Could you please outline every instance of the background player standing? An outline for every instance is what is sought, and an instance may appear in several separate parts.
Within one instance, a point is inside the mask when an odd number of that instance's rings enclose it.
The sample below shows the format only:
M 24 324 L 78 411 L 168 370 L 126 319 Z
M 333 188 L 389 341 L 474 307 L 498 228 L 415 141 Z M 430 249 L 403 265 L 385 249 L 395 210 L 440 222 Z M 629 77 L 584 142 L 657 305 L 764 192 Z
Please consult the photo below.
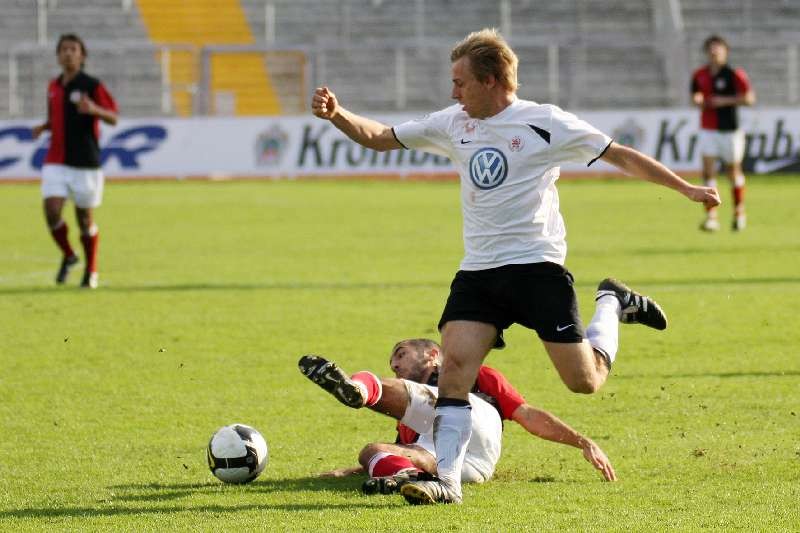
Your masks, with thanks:
M 71 268 L 79 261 L 69 242 L 67 225 L 61 215 L 66 198 L 73 198 L 86 262 L 81 287 L 96 288 L 98 281 L 97 258 L 99 234 L 97 226 L 94 222 L 92 210 L 101 204 L 104 182 L 104 177 L 100 167 L 99 130 L 98 118 L 111 126 L 117 123 L 117 106 L 111 94 L 99 80 L 86 74 L 83 69 L 87 53 L 84 41 L 74 33 L 60 36 L 55 52 L 63 73 L 48 84 L 48 121 L 32 129 L 33 138 L 37 138 L 45 129 L 51 132 L 50 144 L 42 171 L 42 193 L 46 220 L 54 240 L 64 254 L 56 278 L 56 284 L 64 283 Z
M 725 40 L 716 34 L 706 38 L 703 48 L 708 58 L 708 63 L 694 72 L 691 87 L 693 104 L 701 108 L 701 129 L 699 135 L 699 146 L 702 159 L 702 175 L 706 186 L 716 188 L 716 166 L 719 159 L 724 164 L 733 188 L 734 210 L 733 229 L 737 231 L 745 229 L 746 219 L 744 206 L 745 178 L 741 165 L 744 154 L 745 140 L 744 133 L 739 127 L 738 106 L 755 104 L 755 96 L 745 71 L 740 68 L 733 69 L 727 63 L 729 48 Z M 706 206 L 707 216 L 699 228 L 706 231 L 718 231 L 720 226 L 717 215 L 717 208 Z

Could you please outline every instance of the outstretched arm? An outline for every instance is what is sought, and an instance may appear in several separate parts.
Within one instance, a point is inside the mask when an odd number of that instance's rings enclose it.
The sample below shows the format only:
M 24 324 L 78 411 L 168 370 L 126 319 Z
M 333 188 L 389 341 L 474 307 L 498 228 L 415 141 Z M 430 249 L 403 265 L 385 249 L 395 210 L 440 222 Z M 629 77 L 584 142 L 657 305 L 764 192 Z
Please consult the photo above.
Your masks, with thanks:
M 313 114 L 319 118 L 328 120 L 338 129 L 344 133 L 351 139 L 361 145 L 378 151 L 384 151 L 403 148 L 395 136 L 391 127 L 374 120 L 353 113 L 342 107 L 338 102 L 334 93 L 327 87 L 321 87 L 316 89 L 312 97 L 311 109 Z
M 618 168 L 627 174 L 640 177 L 648 181 L 659 184 L 677 191 L 693 201 L 702 203 L 707 207 L 715 207 L 721 203 L 717 190 L 711 187 L 695 186 L 687 182 L 656 160 L 634 149 L 612 142 L 601 158 L 604 161 Z
M 590 439 L 583 436 L 553 415 L 545 411 L 537 409 L 526 403 L 518 407 L 512 415 L 512 419 L 532 434 L 544 439 L 572 446 L 582 450 L 584 458 L 597 469 L 599 470 L 607 481 L 615 481 L 617 477 L 611 464 L 603 451 Z

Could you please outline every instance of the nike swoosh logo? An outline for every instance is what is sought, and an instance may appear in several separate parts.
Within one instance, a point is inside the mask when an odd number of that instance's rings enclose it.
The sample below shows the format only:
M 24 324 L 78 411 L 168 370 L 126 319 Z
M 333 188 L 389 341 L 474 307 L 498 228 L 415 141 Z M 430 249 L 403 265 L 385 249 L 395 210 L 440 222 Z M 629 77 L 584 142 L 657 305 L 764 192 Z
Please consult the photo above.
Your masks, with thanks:
M 556 329 L 557 332 L 561 332 L 567 329 L 572 326 L 574 326 L 574 323 L 572 323 L 562 327 L 561 326 L 557 326 Z
M 462 144 L 467 144 L 472 142 L 471 140 L 467 140 L 461 139 L 460 142 Z
M 768 161 L 762 160 L 760 159 L 755 161 L 754 166 L 755 173 L 770 173 L 796 163 L 800 160 L 793 158 L 788 159 L 784 159 Z

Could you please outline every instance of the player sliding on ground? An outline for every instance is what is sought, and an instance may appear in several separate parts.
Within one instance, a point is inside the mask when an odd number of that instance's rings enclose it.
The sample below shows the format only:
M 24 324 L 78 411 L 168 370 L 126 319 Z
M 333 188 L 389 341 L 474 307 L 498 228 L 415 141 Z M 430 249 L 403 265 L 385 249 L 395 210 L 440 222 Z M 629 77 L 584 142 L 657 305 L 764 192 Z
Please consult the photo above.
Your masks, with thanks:
M 712 207 L 721 203 L 715 188 L 693 186 L 650 157 L 617 143 L 584 121 L 554 106 L 517 99 L 517 57 L 497 31 L 486 29 L 469 35 L 451 51 L 452 97 L 459 103 L 416 120 L 391 127 L 343 109 L 333 92 L 327 87 L 316 88 L 311 104 L 313 115 L 329 121 L 358 144 L 380 151 L 413 148 L 449 157 L 460 174 L 465 256 L 456 275 L 439 324 L 443 355 L 434 429 L 439 482 L 416 482 L 421 501 L 462 502 L 460 479 L 465 451 L 471 434 L 469 391 L 490 348 L 503 346 L 502 331 L 515 322 L 536 331 L 563 382 L 574 392 L 593 393 L 605 382 L 618 349 L 618 322 L 636 322 L 663 330 L 668 319 L 654 301 L 609 278 L 598 285 L 596 311 L 585 332 L 581 322 L 571 274 L 563 267 L 566 255 L 565 231 L 555 185 L 562 163 L 578 161 L 591 166 L 598 158 L 625 172 L 678 191 L 691 200 Z M 630 225 L 638 224 L 639 215 L 630 214 Z
M 423 503 L 426 492 L 418 493 L 416 487 L 402 488 L 411 481 L 433 480 L 437 472 L 432 430 L 441 350 L 438 344 L 428 339 L 409 339 L 397 343 L 392 350 L 390 365 L 396 377 L 380 379 L 370 372 L 359 372 L 350 377 L 334 363 L 315 355 L 305 355 L 298 361 L 301 372 L 348 407 L 357 408 L 365 407 L 398 420 L 396 443 L 369 443 L 359 453 L 360 467 L 339 469 L 325 474 L 337 477 L 367 471 L 370 477 L 363 485 L 364 492 L 388 494 L 400 490 L 410 503 Z M 461 473 L 461 481 L 480 483 L 491 479 L 501 452 L 502 420 L 513 420 L 538 437 L 581 449 L 585 458 L 610 481 L 616 480 L 615 472 L 605 454 L 592 440 L 581 435 L 551 414 L 527 404 L 524 399 L 500 372 L 487 366 L 481 366 L 472 391 L 468 396 L 472 410 L 471 424 L 472 428 Z

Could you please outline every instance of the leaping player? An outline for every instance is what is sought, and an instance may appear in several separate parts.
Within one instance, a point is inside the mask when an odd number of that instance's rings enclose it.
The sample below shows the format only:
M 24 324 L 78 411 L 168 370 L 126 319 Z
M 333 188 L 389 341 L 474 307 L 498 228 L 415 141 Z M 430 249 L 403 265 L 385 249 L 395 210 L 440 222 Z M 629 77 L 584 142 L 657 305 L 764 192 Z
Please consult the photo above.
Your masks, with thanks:
M 460 174 L 465 255 L 456 274 L 439 323 L 442 339 L 442 356 L 434 433 L 439 481 L 410 482 L 402 490 L 419 492 L 419 502 L 462 503 L 461 470 L 471 432 L 469 392 L 490 349 L 503 344 L 502 331 L 515 323 L 536 331 L 561 379 L 572 392 L 595 393 L 607 379 L 617 353 L 619 322 L 638 323 L 665 330 L 668 319 L 653 300 L 610 278 L 598 285 L 595 314 L 585 331 L 580 318 L 572 276 L 566 268 L 566 230 L 560 211 L 556 185 L 562 163 L 581 162 L 589 166 L 600 159 L 625 172 L 674 190 L 693 201 L 713 207 L 721 203 L 716 189 L 690 184 L 652 158 L 617 143 L 591 125 L 553 105 L 544 105 L 516 98 L 518 57 L 496 30 L 486 29 L 470 34 L 450 51 L 453 106 L 393 127 L 344 109 L 328 86 L 317 88 L 311 99 L 312 114 L 328 121 L 358 144 L 380 151 L 411 148 L 449 157 Z M 637 224 L 637 215 L 630 213 L 631 224 Z
M 411 481 L 431 480 L 436 474 L 436 456 L 432 432 L 441 350 L 438 344 L 428 339 L 408 339 L 395 344 L 389 361 L 396 378 L 379 378 L 370 372 L 358 372 L 350 377 L 334 363 L 319 356 L 307 355 L 298 361 L 301 372 L 348 407 L 369 409 L 398 420 L 396 443 L 369 443 L 359 453 L 359 467 L 338 469 L 324 474 L 337 477 L 367 471 L 370 477 L 363 484 L 364 493 L 410 491 L 415 494 L 402 493 L 410 503 L 424 503 L 425 493 L 416 493 L 412 487 L 402 489 Z M 513 420 L 535 436 L 581 449 L 584 457 L 609 481 L 617 480 L 614 469 L 603 451 L 590 439 L 580 434 L 553 415 L 528 404 L 500 371 L 481 365 L 477 380 L 469 396 L 472 412 L 472 432 L 461 473 L 461 482 L 481 483 L 491 479 L 501 452 L 502 420 Z

